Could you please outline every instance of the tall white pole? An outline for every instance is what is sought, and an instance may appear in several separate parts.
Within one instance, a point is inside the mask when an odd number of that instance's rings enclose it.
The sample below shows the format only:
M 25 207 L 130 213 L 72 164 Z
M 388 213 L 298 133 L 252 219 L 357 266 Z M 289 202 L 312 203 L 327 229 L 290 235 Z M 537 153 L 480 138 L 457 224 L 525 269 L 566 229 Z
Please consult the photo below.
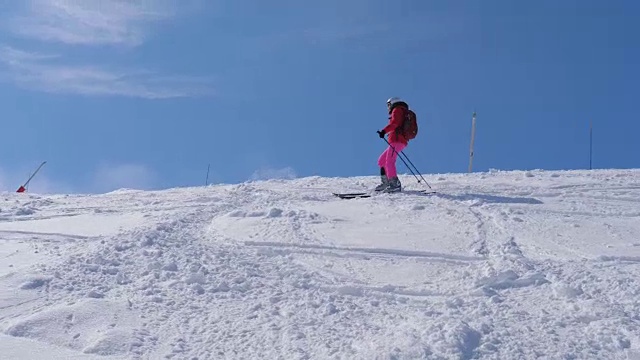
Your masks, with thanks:
M 475 111 L 473 112 L 472 123 L 471 138 L 469 160 L 469 165 L 468 172 L 471 173 L 472 171 L 473 160 L 474 154 L 474 143 L 475 139 L 476 119 L 476 113 Z

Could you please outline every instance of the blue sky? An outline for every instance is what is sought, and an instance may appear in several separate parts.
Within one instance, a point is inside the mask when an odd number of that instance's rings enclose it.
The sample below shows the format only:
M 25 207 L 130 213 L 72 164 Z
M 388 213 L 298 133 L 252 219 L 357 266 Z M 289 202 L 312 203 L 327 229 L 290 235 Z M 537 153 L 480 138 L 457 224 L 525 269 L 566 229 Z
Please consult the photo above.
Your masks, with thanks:
M 640 131 L 636 104 L 640 57 L 638 13 L 640 4 L 632 1 L 429 1 L 331 0 L 320 2 L 243 0 L 223 1 L 189 0 L 179 2 L 96 0 L 71 1 L 31 0 L 22 2 L 3 2 L 0 6 L 0 99 L 3 119 L 0 146 L 0 190 L 14 190 L 43 159 L 49 161 L 31 185 L 31 192 L 102 192 L 124 187 L 151 189 L 204 184 L 207 167 L 211 163 L 210 183 L 235 183 L 258 178 L 280 177 L 377 175 L 377 158 L 385 144 L 375 134 L 387 121 L 385 101 L 390 96 L 403 96 L 418 115 L 420 134 L 404 151 L 423 174 L 467 171 L 472 111 L 478 111 L 474 170 L 503 169 L 581 169 L 589 166 L 589 121 L 594 121 L 594 168 L 639 168 L 636 134 Z M 407 171 L 398 161 L 399 172 Z

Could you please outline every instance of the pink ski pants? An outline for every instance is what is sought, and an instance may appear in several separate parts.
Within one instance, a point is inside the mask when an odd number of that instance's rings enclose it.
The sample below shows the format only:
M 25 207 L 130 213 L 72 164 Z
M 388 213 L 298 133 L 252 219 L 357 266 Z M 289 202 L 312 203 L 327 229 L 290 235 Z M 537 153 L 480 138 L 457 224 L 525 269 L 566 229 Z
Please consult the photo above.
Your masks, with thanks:
M 389 178 L 397 177 L 396 162 L 398 155 L 406 146 L 405 144 L 398 142 L 394 142 L 381 154 L 378 160 L 378 165 L 385 169 L 386 176 Z

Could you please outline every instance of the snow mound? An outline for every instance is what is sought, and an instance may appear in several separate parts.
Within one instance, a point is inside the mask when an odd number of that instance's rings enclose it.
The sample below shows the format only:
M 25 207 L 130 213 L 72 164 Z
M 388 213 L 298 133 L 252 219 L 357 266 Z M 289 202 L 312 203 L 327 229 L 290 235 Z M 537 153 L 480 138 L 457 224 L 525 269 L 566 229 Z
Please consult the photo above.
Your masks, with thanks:
M 36 289 L 43 286 L 47 285 L 51 280 L 51 278 L 50 277 L 42 276 L 37 276 L 28 280 L 22 284 L 20 285 L 20 289 Z
M 369 198 L 342 200 L 330 194 L 335 191 L 363 191 L 377 184 L 378 177 L 281 179 L 240 184 L 148 191 L 124 189 L 96 196 L 5 194 L 0 199 L 0 352 L 12 358 L 91 359 L 215 359 L 219 358 L 428 359 L 516 359 L 541 358 L 566 359 L 634 359 L 640 354 L 640 174 L 635 170 L 565 171 L 493 171 L 475 174 L 442 174 L 425 177 L 437 193 L 426 195 L 411 177 L 402 176 L 405 191 L 397 194 L 378 194 Z
M 120 302 L 105 300 L 83 299 L 69 305 L 57 305 L 14 321 L 5 331 L 6 335 L 28 338 L 63 347 L 67 347 L 87 353 L 102 355 L 119 355 L 126 354 L 140 344 L 140 339 L 136 336 L 135 325 L 139 324 L 135 312 L 129 309 L 126 304 Z

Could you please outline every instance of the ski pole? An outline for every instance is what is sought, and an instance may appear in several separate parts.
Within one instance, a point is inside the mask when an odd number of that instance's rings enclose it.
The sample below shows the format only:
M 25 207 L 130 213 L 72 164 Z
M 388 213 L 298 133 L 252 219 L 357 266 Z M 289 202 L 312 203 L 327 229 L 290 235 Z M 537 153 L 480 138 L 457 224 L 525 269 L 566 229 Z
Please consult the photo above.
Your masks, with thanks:
M 407 155 L 406 155 L 402 150 L 400 154 L 404 156 L 409 163 L 411 164 L 422 180 L 426 184 L 429 189 L 433 189 L 432 188 L 428 183 L 421 173 L 417 168 L 411 161 Z M 419 180 L 418 182 L 420 182 Z
M 389 143 L 387 139 L 383 138 L 382 138 L 392 149 L 399 157 L 417 180 L 419 184 L 421 181 L 416 175 L 412 169 L 407 163 L 401 155 L 401 154 L 397 152 L 395 148 Z M 418 174 L 420 174 L 420 177 L 429 188 L 432 189 L 431 187 L 419 171 L 413 164 L 408 157 L 404 152 L 401 152 L 407 159 L 415 169 Z
M 422 180 L 418 179 L 416 175 L 412 169 L 406 162 L 404 159 L 388 141 L 384 138 L 382 138 L 394 152 L 394 153 L 398 155 L 401 160 L 414 176 L 417 180 L 419 184 L 421 181 Z
M 421 173 L 417 168 L 411 161 L 407 155 L 402 151 L 401 150 L 401 155 L 405 155 L 404 156 L 406 159 L 413 167 L 420 176 L 425 183 L 429 188 L 431 188 L 427 182 L 424 178 Z

